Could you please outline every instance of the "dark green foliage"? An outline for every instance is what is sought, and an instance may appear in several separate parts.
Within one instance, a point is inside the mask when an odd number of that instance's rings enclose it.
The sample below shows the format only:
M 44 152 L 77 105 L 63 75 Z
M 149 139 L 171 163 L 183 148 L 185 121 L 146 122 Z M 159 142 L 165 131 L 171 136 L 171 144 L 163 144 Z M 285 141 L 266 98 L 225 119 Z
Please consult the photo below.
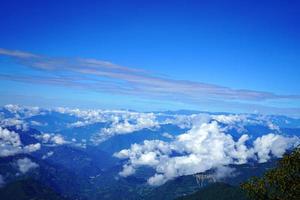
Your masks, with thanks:
M 197 192 L 183 197 L 178 198 L 177 200 L 245 200 L 247 199 L 245 195 L 242 190 L 238 187 L 236 187 L 223 183 L 215 183 L 201 189 Z
M 260 178 L 255 177 L 244 183 L 241 186 L 247 193 L 251 199 L 260 200 L 296 200 L 300 199 L 300 148 L 298 147 L 291 153 L 286 155 L 278 162 L 278 166 L 275 168 L 266 172 L 264 176 Z
M 10 183 L 3 188 L 0 188 L 0 195 L 1 199 L 10 200 L 62 200 L 67 200 L 61 196 L 50 188 L 42 185 L 41 183 L 32 179 L 27 179 L 29 180 L 21 180 Z

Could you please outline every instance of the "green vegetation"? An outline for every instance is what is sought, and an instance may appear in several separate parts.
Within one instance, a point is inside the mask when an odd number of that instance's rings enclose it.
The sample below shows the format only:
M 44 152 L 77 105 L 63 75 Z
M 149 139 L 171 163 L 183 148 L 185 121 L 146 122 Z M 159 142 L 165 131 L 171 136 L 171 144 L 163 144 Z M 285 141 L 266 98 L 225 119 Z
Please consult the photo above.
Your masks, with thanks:
M 300 148 L 298 147 L 291 153 L 284 156 L 278 163 L 277 167 L 266 172 L 265 175 L 260 178 L 256 177 L 252 178 L 248 181 L 242 184 L 241 188 L 245 190 L 250 199 L 259 200 L 300 200 Z

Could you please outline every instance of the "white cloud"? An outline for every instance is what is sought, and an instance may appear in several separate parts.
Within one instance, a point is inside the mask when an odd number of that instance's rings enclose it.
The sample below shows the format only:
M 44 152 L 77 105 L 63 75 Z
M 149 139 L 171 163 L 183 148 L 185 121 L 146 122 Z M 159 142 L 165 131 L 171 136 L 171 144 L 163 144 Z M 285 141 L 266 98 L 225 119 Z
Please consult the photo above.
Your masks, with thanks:
M 254 142 L 254 150 L 257 154 L 260 163 L 261 162 L 265 162 L 269 160 L 271 155 L 273 155 L 276 157 L 282 157 L 286 150 L 298 144 L 299 144 L 299 138 L 295 137 L 285 137 L 280 135 L 276 135 L 271 133 L 272 134 L 268 134 L 256 139 Z
M 24 174 L 33 169 L 37 168 L 38 167 L 38 163 L 37 165 L 34 161 L 33 163 L 29 158 L 24 158 L 22 159 L 18 159 L 17 161 L 17 165 L 19 169 L 20 172 Z
M 28 130 L 28 124 L 24 121 L 20 119 L 16 118 L 5 118 L 7 119 L 3 119 L 0 121 L 0 125 L 3 127 L 9 127 L 13 126 L 14 127 L 18 130 L 22 130 L 24 131 Z
M 207 123 L 211 120 L 211 116 L 210 115 L 201 113 L 201 114 L 183 115 L 175 115 L 169 116 L 161 123 L 164 124 L 171 124 L 176 125 L 182 129 L 188 129 L 192 128 L 194 124 L 198 124 Z
M 64 140 L 63 136 L 59 135 L 54 135 L 51 139 L 51 141 L 55 143 L 56 144 L 60 145 L 65 144 L 68 142 Z
M 30 75 L 17 76 L 16 74 L 2 74 L 0 78 L 7 80 L 40 84 L 47 84 L 66 87 L 79 88 L 96 92 L 112 92 L 116 94 L 129 95 L 144 97 L 151 99 L 161 99 L 169 101 L 182 102 L 189 104 L 195 104 L 199 105 L 199 103 L 216 106 L 221 105 L 241 110 L 253 110 L 253 107 L 268 110 L 284 110 L 280 112 L 292 112 L 287 108 L 282 109 L 278 108 L 271 108 L 266 105 L 259 104 L 258 101 L 263 100 L 275 100 L 280 102 L 288 100 L 292 102 L 296 102 L 300 99 L 299 95 L 288 95 L 276 94 L 269 92 L 258 91 L 242 89 L 235 89 L 213 84 L 184 80 L 179 80 L 168 78 L 146 71 L 117 65 L 110 62 L 99 60 L 83 58 L 55 58 L 46 56 L 36 55 L 31 53 L 4 49 L 0 49 L 0 54 L 10 57 L 16 62 L 22 61 L 29 67 L 35 70 L 40 70 L 47 73 L 47 76 L 43 75 L 38 76 Z M 83 81 L 68 78 L 70 73 L 74 74 Z M 299 108 L 292 108 L 294 113 L 299 112 Z M 252 102 L 252 104 L 241 103 L 236 101 Z M 57 78 L 58 73 L 63 78 Z M 104 76 L 105 80 L 102 80 Z
M 57 108 L 54 111 L 64 114 L 68 114 L 72 116 L 76 116 L 76 117 L 80 118 L 80 121 L 75 122 L 68 125 L 70 127 L 79 127 L 84 126 L 95 123 L 100 122 L 106 122 L 109 116 L 108 113 L 112 113 L 111 112 L 99 109 L 91 109 L 85 110 L 77 109 L 73 109 L 61 107 Z
M 25 118 L 26 118 L 40 114 L 44 114 L 42 110 L 38 107 L 28 107 L 16 105 L 10 104 L 6 105 L 5 104 L 4 108 L 11 113 L 15 115 L 17 118 L 21 116 L 21 115 Z
M 233 124 L 238 122 L 242 122 L 247 120 L 247 117 L 244 115 L 235 115 L 229 114 L 231 115 L 212 115 L 212 119 L 213 119 L 221 123 L 228 124 Z
M 50 157 L 55 153 L 53 151 L 49 151 L 47 154 L 42 156 L 42 159 L 45 159 Z
M 270 121 L 267 123 L 269 129 L 272 130 L 279 132 L 280 132 L 280 130 L 279 126 L 278 126 Z
M 279 157 L 290 147 L 296 144 L 299 138 L 287 138 L 282 136 L 271 134 L 256 139 L 254 143 L 254 147 L 247 147 L 245 143 L 250 137 L 244 134 L 236 141 L 230 135 L 225 133 L 226 128 L 221 128 L 215 120 L 209 123 L 201 123 L 195 126 L 189 131 L 176 137 L 172 142 L 165 142 L 157 140 L 147 141 L 142 144 L 133 144 L 130 149 L 126 149 L 114 154 L 117 157 L 121 159 L 127 159 L 127 162 L 124 166 L 123 170 L 119 175 L 126 176 L 133 174 L 138 167 L 143 166 L 148 166 L 156 169 L 156 174 L 148 179 L 148 183 L 152 185 L 159 185 L 178 176 L 187 175 L 203 172 L 207 170 L 215 168 L 220 171 L 232 172 L 226 168 L 221 167 L 231 164 L 241 164 L 246 163 L 249 158 L 256 158 L 256 153 L 260 162 L 267 160 L 270 152 L 275 156 Z M 218 173 L 215 176 L 220 177 Z
M 166 132 L 165 132 L 161 135 L 164 137 L 169 139 L 173 139 L 174 137 L 174 136 Z
M 35 143 L 37 144 L 30 144 L 24 147 L 24 152 L 26 152 L 30 153 L 35 151 L 40 150 L 41 146 L 41 144 L 39 143 Z
M 217 167 L 213 175 L 216 180 L 219 180 L 230 176 L 231 177 L 235 176 L 235 169 L 227 166 L 221 166 Z
M 43 123 L 37 121 L 31 120 L 30 123 L 31 125 L 36 126 L 46 126 L 47 124 L 48 123 L 43 124 Z
M 69 143 L 69 142 L 65 140 L 63 136 L 59 134 L 49 133 L 43 133 L 40 135 L 36 135 L 35 137 L 40 140 L 43 142 L 41 143 L 52 143 L 56 145 L 61 145 Z
M 147 182 L 148 182 L 148 184 L 155 186 L 157 186 L 163 184 L 167 181 L 164 175 L 160 174 L 155 174 L 155 175 L 149 178 Z
M 158 122 L 156 121 L 155 116 L 153 113 L 147 113 L 131 114 L 131 113 L 122 121 L 121 122 L 120 118 L 115 118 L 115 120 L 112 124 L 110 128 L 106 128 L 102 129 L 102 133 L 110 135 L 119 134 L 124 134 L 129 133 L 146 128 L 151 128 L 159 126 Z
M 135 168 L 133 166 L 129 165 L 125 165 L 124 164 L 123 169 L 119 174 L 120 175 L 126 177 L 131 175 L 135 173 Z
M 5 105 L 4 108 L 8 110 L 8 111 L 12 113 L 16 113 L 20 111 L 22 109 L 19 105 L 9 104 L 7 105 Z
M 22 151 L 20 138 L 18 134 L 12 131 L 7 130 L 0 127 L 0 157 L 4 157 L 14 155 L 19 153 Z
M 9 131 L 8 129 L 3 129 L 5 128 L 0 127 L 0 136 L 1 142 L 6 143 L 8 143 L 13 146 L 20 146 L 21 144 L 20 138 L 18 133 L 17 133 L 13 131 Z
M 71 128 L 74 127 L 81 127 L 86 126 L 92 124 L 90 121 L 76 121 L 76 122 L 70 124 L 67 126 Z
M 3 129 L 5 128 L 0 127 L 0 157 L 4 157 L 11 156 L 22 153 L 31 153 L 31 152 L 39 150 L 41 146 L 39 143 L 35 144 L 32 144 L 25 146 L 22 145 L 19 134 L 13 131 L 9 131 L 8 129 Z
M 153 113 L 145 113 L 127 112 L 124 112 L 120 113 L 115 113 L 110 116 L 111 123 L 109 127 L 107 128 L 102 128 L 100 133 L 95 135 L 92 139 L 93 143 L 100 143 L 113 136 L 123 134 L 127 134 L 144 129 L 155 129 L 159 127 L 160 125 L 156 118 L 156 115 Z
M 43 133 L 42 135 L 38 136 L 38 138 L 41 138 L 44 143 L 46 143 L 50 140 L 51 136 L 51 135 L 47 133 Z

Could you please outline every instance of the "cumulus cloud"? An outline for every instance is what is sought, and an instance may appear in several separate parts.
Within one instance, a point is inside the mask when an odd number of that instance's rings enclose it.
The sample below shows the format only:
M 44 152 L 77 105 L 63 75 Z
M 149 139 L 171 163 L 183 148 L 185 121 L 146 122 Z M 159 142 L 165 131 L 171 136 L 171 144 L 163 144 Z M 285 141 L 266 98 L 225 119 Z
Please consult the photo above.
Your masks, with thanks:
M 110 124 L 110 126 L 101 130 L 103 135 L 107 135 L 124 134 L 143 129 L 144 128 L 149 128 L 159 126 L 159 124 L 154 113 L 145 113 L 133 112 L 122 110 L 106 110 L 94 109 L 96 110 L 89 109 L 85 110 L 77 109 L 72 109 L 60 107 L 55 110 L 63 114 L 67 114 L 78 117 L 79 119 L 78 121 L 68 124 L 68 128 L 77 127 L 83 127 L 92 124 L 101 122 L 103 123 Z
M 25 153 L 30 153 L 35 151 L 40 150 L 41 146 L 41 144 L 39 143 L 35 143 L 37 144 L 30 144 L 26 146 L 23 148 Z
M 33 169 L 37 168 L 39 165 L 37 163 L 33 162 L 28 158 L 22 158 L 24 159 L 19 159 L 16 161 L 19 171 L 24 174 Z
M 95 122 L 87 121 L 76 121 L 76 122 L 68 124 L 68 127 L 72 128 L 73 127 L 77 127 L 75 128 L 86 126 L 94 123 Z
M 99 109 L 89 109 L 85 110 L 77 109 L 73 109 L 60 107 L 55 110 L 63 114 L 67 114 L 78 117 L 80 120 L 77 121 L 72 123 L 68 124 L 68 127 L 72 128 L 73 127 L 81 127 L 96 123 L 101 122 L 108 122 L 112 114 L 114 114 L 113 110 L 112 112 Z
M 69 143 L 69 142 L 65 140 L 63 136 L 59 134 L 49 133 L 43 133 L 39 135 L 34 136 L 38 139 L 42 141 L 42 143 L 51 143 L 57 145 L 61 145 Z
M 274 132 L 279 133 L 281 132 L 280 127 L 269 118 L 271 117 L 264 115 L 255 115 L 255 117 L 252 116 L 248 114 L 229 114 L 225 115 L 221 114 L 222 115 L 211 115 L 211 119 L 219 122 L 226 125 L 226 127 L 229 131 L 231 129 L 235 129 L 240 133 L 242 133 L 247 131 L 245 128 L 246 125 L 260 125 L 265 126 Z
M 46 123 L 33 120 L 30 120 L 30 117 L 38 115 L 43 115 L 48 111 L 37 107 L 30 107 L 11 104 L 9 104 L 4 106 L 2 107 L 4 108 L 0 108 L 0 126 L 6 128 L 13 128 L 17 130 L 28 131 L 30 126 L 44 126 L 48 124 Z
M 150 128 L 159 126 L 158 122 L 156 121 L 155 116 L 153 113 L 145 114 L 146 113 L 142 113 L 140 114 L 131 114 L 121 122 L 119 118 L 115 118 L 115 120 L 109 128 L 105 128 L 101 131 L 105 134 L 111 135 L 112 134 L 124 134 L 132 132 L 146 128 Z
M 8 111 L 12 113 L 16 113 L 20 111 L 21 109 L 22 108 L 18 105 L 10 104 L 8 104 L 3 107 L 8 110 Z
M 21 142 L 19 134 L 13 131 L 10 131 L 4 128 L 0 127 L 0 157 L 4 157 L 11 156 L 22 153 L 30 153 L 39 150 L 41 146 L 39 143 L 27 145 L 28 146 L 23 146 Z
M 14 155 L 22 151 L 20 138 L 18 134 L 12 131 L 7 130 L 0 127 L 0 157 L 4 157 Z
M 274 130 L 275 131 L 280 132 L 280 130 L 279 126 L 278 126 L 270 121 L 267 123 L 267 124 L 270 130 Z
M 23 106 L 12 104 L 7 104 L 9 105 L 5 105 L 4 108 L 5 109 L 10 112 L 10 113 L 15 114 L 16 117 L 20 117 L 22 114 L 22 116 L 28 118 L 26 117 L 31 117 L 39 114 L 43 114 L 43 111 L 38 107 Z
M 215 115 L 217 114 L 198 113 L 200 114 L 182 115 L 171 115 L 166 117 L 166 119 L 160 124 L 171 124 L 176 125 L 182 129 L 189 129 L 193 127 L 195 125 L 203 123 L 208 123 L 212 121 L 216 121 L 220 123 L 225 124 L 228 129 L 230 129 L 234 128 L 241 132 L 244 131 L 244 126 L 247 125 L 252 124 L 257 124 L 264 123 L 265 119 L 261 118 L 258 120 L 249 117 L 249 115 L 243 114 L 226 114 L 228 115 L 223 114 Z
M 134 167 L 130 165 L 125 165 L 124 164 L 123 169 L 119 174 L 120 175 L 126 177 L 131 175 L 135 173 L 135 171 L 136 171 Z
M 280 135 L 276 135 L 271 133 L 258 138 L 254 141 L 254 152 L 256 152 L 259 160 L 259 162 L 265 162 L 269 160 L 271 155 L 275 156 L 276 157 L 281 157 L 285 153 L 286 149 L 288 149 L 299 144 L 299 138 L 295 136 L 293 137 L 285 137 Z
M 211 120 L 211 116 L 209 114 L 199 113 L 201 114 L 183 115 L 172 115 L 167 117 L 162 123 L 163 124 L 171 124 L 176 125 L 182 129 L 188 129 L 192 128 L 194 124 L 205 123 L 209 122 Z
M 3 119 L 0 121 L 0 125 L 3 127 L 14 127 L 18 130 L 22 130 L 24 131 L 28 130 L 28 124 L 24 121 L 20 119 L 16 118 L 5 118 L 7 119 Z
M 117 116 L 116 114 L 111 115 L 111 122 L 110 126 L 106 128 L 102 128 L 100 133 L 94 136 L 95 137 L 91 140 L 95 143 L 99 143 L 115 135 L 126 134 L 132 133 L 143 129 L 155 129 L 159 127 L 160 125 L 156 118 L 156 115 L 153 113 L 147 113 L 127 112 L 123 112 L 121 115 L 120 112 Z
M 212 115 L 212 119 L 213 119 L 221 123 L 228 124 L 233 124 L 241 122 L 248 120 L 247 119 L 246 115 L 239 115 L 235 114 L 237 115 L 229 114 L 231 115 Z
M 121 176 L 127 176 L 133 174 L 138 167 L 147 166 L 154 168 L 157 172 L 147 180 L 150 185 L 160 185 L 173 178 L 184 175 L 188 175 L 203 172 L 210 169 L 216 169 L 220 171 L 231 173 L 228 168 L 221 168 L 230 164 L 242 164 L 247 162 L 250 158 L 259 160 L 259 162 L 266 162 L 271 153 L 273 156 L 280 157 L 289 148 L 295 145 L 299 140 L 299 138 L 287 138 L 283 136 L 272 134 L 258 138 L 254 141 L 254 147 L 247 147 L 246 143 L 250 137 L 244 133 L 236 142 L 230 134 L 226 134 L 226 129 L 221 128 L 216 121 L 206 123 L 200 123 L 187 132 L 178 136 L 172 142 L 165 142 L 158 140 L 144 141 L 144 144 L 133 144 L 130 149 L 125 149 L 114 154 L 118 158 L 127 160 L 123 167 L 123 171 L 119 172 Z M 217 172 L 216 176 L 220 177 Z
M 51 138 L 51 142 L 52 141 L 56 144 L 61 145 L 67 143 L 64 139 L 63 136 L 59 135 L 55 135 Z
M 37 138 L 42 140 L 44 144 L 45 143 L 49 142 L 49 141 L 52 136 L 52 135 L 48 133 L 44 133 L 35 137 L 37 137 Z
M 50 157 L 55 153 L 53 151 L 49 151 L 48 153 L 42 156 L 42 159 L 45 159 Z

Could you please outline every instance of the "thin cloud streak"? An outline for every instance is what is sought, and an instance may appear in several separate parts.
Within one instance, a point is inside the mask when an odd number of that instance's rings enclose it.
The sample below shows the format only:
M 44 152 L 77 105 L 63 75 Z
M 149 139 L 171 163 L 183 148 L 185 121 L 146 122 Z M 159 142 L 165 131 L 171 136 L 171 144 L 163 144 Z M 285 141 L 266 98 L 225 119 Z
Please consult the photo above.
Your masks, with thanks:
M 239 90 L 217 85 L 191 81 L 173 79 L 161 77 L 155 74 L 142 70 L 126 67 L 109 62 L 95 59 L 73 58 L 54 58 L 21 51 L 0 49 L 0 55 L 6 56 L 11 58 L 16 62 L 36 70 L 47 72 L 47 76 L 36 77 L 32 76 L 20 76 L 5 74 L 0 75 L 1 79 L 26 82 L 30 83 L 35 82 L 43 84 L 56 85 L 90 90 L 100 92 L 105 92 L 139 96 L 150 97 L 177 99 L 194 102 L 198 100 L 209 99 L 228 101 L 250 101 L 255 102 L 263 100 L 274 100 L 279 99 L 296 100 L 300 99 L 300 95 L 282 95 L 269 92 L 250 90 Z

